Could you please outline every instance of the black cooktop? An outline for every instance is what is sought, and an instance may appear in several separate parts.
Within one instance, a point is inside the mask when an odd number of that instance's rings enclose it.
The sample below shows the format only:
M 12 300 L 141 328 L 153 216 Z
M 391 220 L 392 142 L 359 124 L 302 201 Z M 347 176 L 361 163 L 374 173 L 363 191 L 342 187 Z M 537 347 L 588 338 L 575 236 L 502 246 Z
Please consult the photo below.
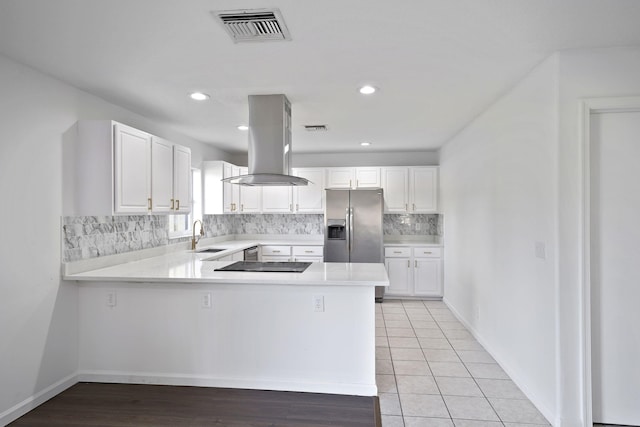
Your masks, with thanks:
M 288 272 L 303 273 L 311 264 L 311 262 L 268 262 L 246 261 L 239 261 L 221 268 L 215 269 L 215 271 L 234 271 L 257 272 Z

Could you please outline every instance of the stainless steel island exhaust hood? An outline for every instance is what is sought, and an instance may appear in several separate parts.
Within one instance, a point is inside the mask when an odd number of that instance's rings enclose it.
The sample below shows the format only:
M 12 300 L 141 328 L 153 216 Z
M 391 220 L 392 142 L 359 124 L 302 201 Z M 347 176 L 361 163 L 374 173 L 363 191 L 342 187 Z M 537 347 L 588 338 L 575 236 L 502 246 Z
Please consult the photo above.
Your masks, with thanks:
M 290 175 L 291 139 L 291 106 L 285 95 L 279 94 L 272 95 L 250 95 L 248 99 L 249 103 L 249 125 L 248 174 L 223 179 L 222 181 L 245 186 L 302 186 L 310 183 L 307 179 Z

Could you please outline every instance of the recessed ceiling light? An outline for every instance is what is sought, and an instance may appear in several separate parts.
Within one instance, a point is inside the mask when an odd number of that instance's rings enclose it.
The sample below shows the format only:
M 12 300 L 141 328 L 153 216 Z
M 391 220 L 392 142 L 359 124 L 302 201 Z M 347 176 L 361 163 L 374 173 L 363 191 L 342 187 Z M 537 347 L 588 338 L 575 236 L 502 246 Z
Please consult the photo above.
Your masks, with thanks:
M 239 125 L 238 124 L 237 129 L 242 131 L 246 131 L 250 128 L 246 125 Z
M 194 92 L 190 94 L 190 97 L 194 100 L 201 101 L 209 99 L 210 97 L 209 95 L 201 92 Z
M 363 146 L 369 146 L 372 144 L 369 142 L 361 142 L 360 145 Z
M 369 85 L 365 85 L 360 88 L 359 91 L 362 94 L 369 95 L 375 93 L 377 89 L 373 86 Z

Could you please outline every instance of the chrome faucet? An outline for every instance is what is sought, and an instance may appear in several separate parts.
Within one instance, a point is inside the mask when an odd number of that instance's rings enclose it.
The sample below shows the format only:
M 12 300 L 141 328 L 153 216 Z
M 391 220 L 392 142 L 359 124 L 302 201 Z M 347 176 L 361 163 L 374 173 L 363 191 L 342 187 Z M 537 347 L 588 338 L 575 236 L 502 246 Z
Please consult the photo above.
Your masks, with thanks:
M 204 228 L 202 222 L 199 220 L 195 220 L 193 226 L 191 244 L 191 249 L 194 250 L 196 249 L 196 246 L 200 239 L 202 237 L 205 235 Z M 195 228 L 198 221 L 200 224 L 200 237 L 196 240 L 195 232 Z

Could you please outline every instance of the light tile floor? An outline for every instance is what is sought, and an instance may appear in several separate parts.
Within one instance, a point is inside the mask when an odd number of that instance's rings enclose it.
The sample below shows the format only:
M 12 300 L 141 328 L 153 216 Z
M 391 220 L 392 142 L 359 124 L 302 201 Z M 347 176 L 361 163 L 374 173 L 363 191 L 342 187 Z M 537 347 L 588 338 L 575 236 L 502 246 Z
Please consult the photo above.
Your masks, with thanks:
M 410 427 L 437 426 L 456 427 L 533 427 L 537 425 L 549 425 L 546 420 L 493 359 L 453 315 L 442 301 L 386 300 L 381 304 L 376 304 L 376 373 L 383 427 L 405 426 Z

